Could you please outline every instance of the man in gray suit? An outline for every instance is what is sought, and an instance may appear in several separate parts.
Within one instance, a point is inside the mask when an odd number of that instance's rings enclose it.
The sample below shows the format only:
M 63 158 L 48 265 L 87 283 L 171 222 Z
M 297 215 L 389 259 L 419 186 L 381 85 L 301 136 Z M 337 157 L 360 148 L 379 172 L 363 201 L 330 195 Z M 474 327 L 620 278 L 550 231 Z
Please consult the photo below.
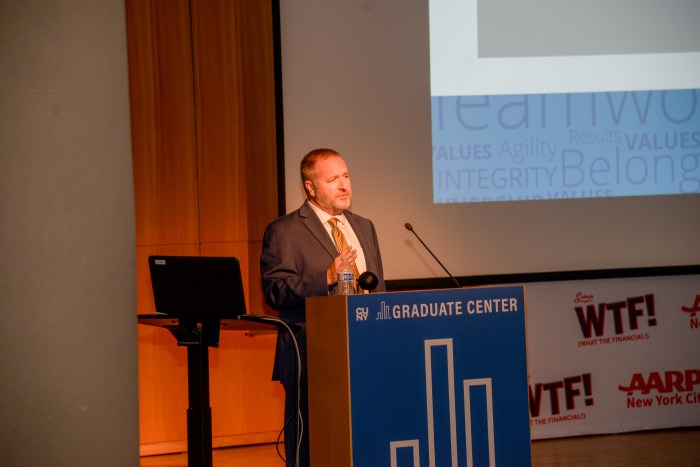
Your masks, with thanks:
M 299 466 L 308 466 L 308 403 L 306 369 L 305 297 L 334 294 L 337 283 L 337 271 L 342 262 L 355 262 L 358 272 L 371 271 L 378 276 L 377 291 L 385 290 L 379 245 L 373 222 L 348 211 L 353 196 L 348 169 L 341 155 L 332 149 L 317 149 L 308 153 L 301 162 L 301 177 L 307 196 L 306 202 L 297 210 L 272 222 L 265 230 L 261 260 L 262 286 L 267 304 L 284 318 L 300 325 L 301 331 L 297 337 L 301 354 L 301 369 L 300 406 L 303 422 L 303 436 L 299 454 Z M 293 416 L 297 413 L 296 354 L 291 337 L 281 331 L 278 336 L 273 379 L 281 381 L 285 389 L 285 451 L 288 465 L 295 465 L 297 426 Z M 333 240 L 330 218 L 336 218 L 338 226 L 348 243 L 348 247 L 340 252 Z

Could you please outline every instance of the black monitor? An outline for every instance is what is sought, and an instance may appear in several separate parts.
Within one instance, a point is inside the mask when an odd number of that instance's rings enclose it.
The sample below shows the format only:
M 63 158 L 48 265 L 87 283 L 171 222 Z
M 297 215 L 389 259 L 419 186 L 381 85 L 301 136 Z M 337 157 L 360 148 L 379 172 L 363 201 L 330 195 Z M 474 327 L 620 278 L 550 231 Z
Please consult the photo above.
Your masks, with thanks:
M 246 308 L 239 261 L 234 257 L 172 256 L 150 256 L 148 260 L 154 299 L 157 313 L 180 318 L 202 321 L 217 319 L 234 319 L 246 314 Z

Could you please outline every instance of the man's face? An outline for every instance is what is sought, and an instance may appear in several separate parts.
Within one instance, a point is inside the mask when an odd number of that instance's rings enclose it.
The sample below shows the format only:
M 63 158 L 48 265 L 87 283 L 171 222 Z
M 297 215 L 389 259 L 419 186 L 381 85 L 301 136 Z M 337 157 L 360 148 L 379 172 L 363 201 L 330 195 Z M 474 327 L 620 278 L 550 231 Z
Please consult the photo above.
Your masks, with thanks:
M 352 196 L 352 192 L 348 170 L 344 161 L 341 157 L 332 156 L 319 161 L 316 163 L 312 180 L 304 181 L 309 194 L 309 200 L 314 204 L 329 214 L 334 215 L 338 215 L 344 210 L 349 208 Z

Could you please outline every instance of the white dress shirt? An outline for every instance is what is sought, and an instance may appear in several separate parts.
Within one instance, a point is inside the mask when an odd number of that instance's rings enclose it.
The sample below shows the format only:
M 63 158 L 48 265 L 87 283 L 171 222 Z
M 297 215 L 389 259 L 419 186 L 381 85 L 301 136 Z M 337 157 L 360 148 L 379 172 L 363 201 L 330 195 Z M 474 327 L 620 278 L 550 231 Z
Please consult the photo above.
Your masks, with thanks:
M 343 214 L 332 216 L 316 206 L 312 203 L 308 203 L 312 208 L 319 218 L 332 241 L 335 245 L 335 242 L 332 233 L 332 227 L 328 220 L 333 217 L 338 219 L 338 226 L 345 237 L 349 246 L 357 251 L 357 257 L 355 261 L 359 274 L 361 274 L 367 270 L 366 262 L 363 250 L 357 237 L 346 218 Z

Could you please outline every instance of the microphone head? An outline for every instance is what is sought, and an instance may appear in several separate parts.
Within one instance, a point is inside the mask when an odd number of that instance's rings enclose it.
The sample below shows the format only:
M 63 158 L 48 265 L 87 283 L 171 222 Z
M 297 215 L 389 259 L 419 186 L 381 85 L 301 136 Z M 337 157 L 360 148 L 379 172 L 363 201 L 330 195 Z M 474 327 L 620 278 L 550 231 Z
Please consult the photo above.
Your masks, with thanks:
M 405 222 L 405 228 L 410 231 L 413 231 L 413 228 L 411 224 L 407 222 L 406 224 Z
M 359 276 L 357 280 L 358 286 L 364 290 L 368 290 L 369 291 L 374 290 L 377 286 L 379 281 L 377 276 L 374 272 L 366 271 Z

